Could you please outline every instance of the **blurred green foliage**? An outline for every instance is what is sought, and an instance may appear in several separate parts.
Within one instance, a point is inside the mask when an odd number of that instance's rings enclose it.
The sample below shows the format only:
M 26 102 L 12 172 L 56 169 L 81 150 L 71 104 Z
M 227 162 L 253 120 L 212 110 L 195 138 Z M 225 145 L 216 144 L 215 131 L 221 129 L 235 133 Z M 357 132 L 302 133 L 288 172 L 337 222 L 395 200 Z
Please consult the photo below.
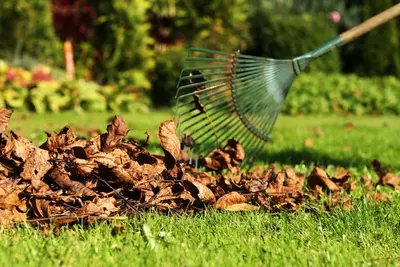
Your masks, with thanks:
M 248 24 L 247 19 L 249 12 L 248 0 L 215 0 L 211 1 L 203 0 L 177 0 L 177 18 L 176 22 L 177 30 L 182 33 L 187 43 L 192 46 L 197 46 L 217 50 L 232 51 L 246 48 L 248 40 Z
M 153 40 L 149 35 L 150 24 L 147 21 L 147 11 L 151 4 L 151 0 L 135 0 L 103 1 L 91 0 L 90 2 L 98 18 L 89 27 L 93 27 L 95 34 L 88 40 L 97 55 L 98 64 L 95 64 L 94 69 L 97 75 L 97 79 L 105 83 L 118 83 L 118 86 L 123 87 L 129 85 L 144 89 L 150 89 L 150 83 L 146 75 L 154 66 L 153 53 L 151 47 Z
M 356 70 L 358 74 L 371 76 L 394 75 L 400 78 L 400 47 L 398 30 L 396 20 L 392 20 L 367 34 L 363 39 L 363 47 L 361 53 L 361 59 Z M 381 0 L 377 1 L 373 0 L 366 0 L 363 10 L 363 16 L 365 20 L 389 8 L 394 4 L 394 0 Z
M 173 106 L 176 93 L 176 88 L 178 80 L 179 75 L 184 65 L 184 59 L 187 54 L 185 50 L 182 47 L 178 46 L 169 49 L 166 51 L 159 54 L 156 60 L 156 66 L 151 76 L 152 86 L 151 96 L 153 103 L 156 107 L 167 106 Z
M 394 77 L 384 77 L 364 78 L 353 75 L 314 73 L 304 73 L 297 78 L 293 84 L 282 110 L 283 113 L 292 115 L 301 114 L 348 114 L 363 115 L 367 114 L 380 115 L 400 115 L 400 81 Z
M 291 58 L 302 55 L 314 49 L 323 44 L 337 35 L 337 29 L 335 24 L 329 21 L 326 16 L 322 16 L 306 14 L 291 14 L 289 17 L 287 13 L 282 12 L 278 12 L 269 8 L 258 8 L 249 19 L 251 25 L 250 30 L 252 43 L 246 53 L 253 55 L 281 59 Z M 339 72 L 341 67 L 339 53 L 336 51 L 310 64 L 308 70 L 314 71 Z
M 248 54 L 273 58 L 289 58 L 301 55 L 316 48 L 340 33 L 398 2 L 398 0 L 323 0 L 137 0 L 75 0 L 74 8 L 89 7 L 90 11 L 81 22 L 85 32 L 83 37 L 63 36 L 62 40 L 72 38 L 74 48 L 76 73 L 77 77 L 113 86 L 100 86 L 94 83 L 80 81 L 64 83 L 60 82 L 39 83 L 33 88 L 8 84 L 2 87 L 0 105 L 34 109 L 40 112 L 62 110 L 67 108 L 100 110 L 107 109 L 111 110 L 145 108 L 149 102 L 145 96 L 151 96 L 155 106 L 168 106 L 174 103 L 176 83 L 183 65 L 184 50 L 190 46 L 194 46 L 230 52 L 238 50 Z M 55 67 L 64 67 L 62 45 L 54 31 L 51 9 L 59 1 L 41 0 L 2 0 L 0 4 L 0 57 L 17 65 L 35 66 L 39 61 L 51 65 L 54 78 Z M 366 36 L 311 64 L 307 70 L 314 72 L 355 72 L 360 75 L 371 76 L 400 75 L 400 40 L 399 27 L 392 21 L 371 32 Z M 340 11 L 342 21 L 336 25 L 328 18 L 331 11 Z M 323 85 L 326 91 L 338 91 L 330 89 L 335 83 Z M 79 95 L 82 99 L 74 106 L 75 95 Z M 367 105 L 365 113 L 378 109 Z M 344 112 L 358 113 L 363 112 L 343 108 Z M 83 16 L 82 10 L 75 11 L 74 16 Z M 360 87 L 370 88 L 365 80 Z M 324 103 L 325 107 L 332 111 L 331 104 Z M 301 107 L 300 113 L 312 112 Z M 324 76 L 317 73 L 315 80 Z M 393 86 L 384 83 L 378 86 Z M 300 84 L 305 79 L 300 76 Z M 92 91 L 99 96 L 90 95 Z M 375 87 L 377 82 L 370 82 Z M 89 92 L 81 89 L 87 87 Z
M 50 1 L 42 0 L 19 0 L 17 1 L 3 0 L 0 3 L 0 58 L 11 60 L 12 59 L 14 63 L 19 64 L 21 59 L 26 55 L 46 63 L 60 65 L 63 61 L 63 51 L 61 42 L 57 38 L 54 31 L 50 6 Z
M 146 102 L 146 98 L 141 98 L 141 93 L 138 91 L 130 91 L 125 88 L 120 88 L 116 85 L 102 86 L 92 81 L 76 80 L 72 81 L 54 80 L 51 77 L 51 69 L 42 65 L 31 71 L 26 70 L 22 68 L 11 67 L 4 61 L 0 59 L 0 107 L 6 107 L 15 110 L 28 110 L 39 113 L 52 112 L 56 112 L 64 110 L 87 111 L 97 112 L 111 110 L 115 112 L 136 110 L 147 111 L 149 103 Z

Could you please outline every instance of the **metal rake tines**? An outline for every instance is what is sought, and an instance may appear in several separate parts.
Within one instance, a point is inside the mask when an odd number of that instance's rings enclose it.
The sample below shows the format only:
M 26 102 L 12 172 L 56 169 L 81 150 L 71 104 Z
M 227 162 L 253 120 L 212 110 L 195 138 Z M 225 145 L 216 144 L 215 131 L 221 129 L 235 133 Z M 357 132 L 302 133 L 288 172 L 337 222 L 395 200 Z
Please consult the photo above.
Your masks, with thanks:
M 178 132 L 180 136 L 189 136 L 195 143 L 193 149 L 196 154 L 204 155 L 217 146 L 223 147 L 229 138 L 235 138 L 241 143 L 245 151 L 247 160 L 251 160 L 250 155 L 257 155 L 265 143 L 270 140 L 269 136 L 294 77 L 292 60 L 278 60 L 249 56 L 238 53 L 226 53 L 217 51 L 195 48 L 188 50 L 186 61 L 189 66 L 183 69 L 178 85 L 177 98 L 177 114 L 179 121 Z

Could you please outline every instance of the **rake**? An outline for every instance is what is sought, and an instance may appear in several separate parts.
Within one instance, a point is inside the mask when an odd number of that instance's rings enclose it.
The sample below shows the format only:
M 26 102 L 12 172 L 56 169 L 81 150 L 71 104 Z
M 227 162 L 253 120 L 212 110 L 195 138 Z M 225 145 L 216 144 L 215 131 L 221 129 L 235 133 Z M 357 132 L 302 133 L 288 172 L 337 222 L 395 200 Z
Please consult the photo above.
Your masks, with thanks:
M 210 152 L 213 148 L 223 146 L 229 138 L 234 138 L 240 142 L 245 150 L 247 163 L 253 160 L 267 142 L 271 140 L 269 135 L 276 121 L 293 81 L 307 66 L 311 62 L 335 49 L 344 45 L 388 21 L 400 15 L 400 3 L 394 6 L 336 37 L 315 50 L 295 58 L 284 60 L 244 55 L 237 52 L 230 53 L 198 48 L 190 48 L 178 83 L 177 102 L 178 134 L 181 138 L 183 147 L 189 147 L 192 154 L 204 155 Z

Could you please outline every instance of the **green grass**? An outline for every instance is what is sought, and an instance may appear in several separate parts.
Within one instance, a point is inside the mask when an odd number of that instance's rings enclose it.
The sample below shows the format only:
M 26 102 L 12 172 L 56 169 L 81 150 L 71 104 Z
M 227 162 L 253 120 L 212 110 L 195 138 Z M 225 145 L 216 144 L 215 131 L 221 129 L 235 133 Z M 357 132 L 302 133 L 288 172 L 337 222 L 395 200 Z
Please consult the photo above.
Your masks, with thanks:
M 37 230 L 25 224 L 13 229 L 0 229 L 0 266 L 14 265 L 25 266 L 52 266 L 56 265 L 75 266 L 118 266 L 258 266 L 337 266 L 400 265 L 400 196 L 394 193 L 392 203 L 373 204 L 362 198 L 356 199 L 356 205 L 352 211 L 336 210 L 329 214 L 300 212 L 296 214 L 271 214 L 260 212 L 236 213 L 217 212 L 211 209 L 202 214 L 191 216 L 163 215 L 148 213 L 133 216 L 124 222 L 126 233 L 112 236 L 113 223 L 102 222 L 90 227 L 76 226 L 62 228 L 58 237 L 52 235 L 45 237 Z M 280 117 L 272 134 L 273 140 L 263 151 L 258 163 L 266 166 L 271 163 L 294 166 L 298 170 L 308 171 L 312 165 L 332 166 L 343 166 L 349 168 L 359 176 L 371 172 L 369 164 L 372 159 L 380 159 L 385 167 L 391 167 L 394 172 L 400 173 L 400 143 L 397 138 L 400 128 L 400 117 L 311 117 Z M 70 113 L 39 115 L 15 113 L 10 128 L 39 143 L 45 140 L 44 130 L 57 131 L 67 123 L 79 129 L 78 134 L 84 136 L 86 127 L 105 129 L 108 120 L 113 114 L 108 113 L 92 114 L 87 113 L 81 114 Z M 149 131 L 153 144 L 150 148 L 153 152 L 162 153 L 158 146 L 157 129 L 160 122 L 173 116 L 169 111 L 159 111 L 147 114 L 122 114 L 131 128 L 130 137 L 140 140 L 145 138 L 144 131 Z M 156 242 L 156 248 L 152 249 L 143 231 L 143 225 L 149 225 Z M 306 147 L 303 142 L 307 137 L 313 140 L 312 147 Z M 351 132 L 343 126 L 350 122 L 356 125 Z M 171 235 L 163 238 L 157 236 L 163 231 Z M 316 136 L 314 128 L 319 128 L 323 136 Z

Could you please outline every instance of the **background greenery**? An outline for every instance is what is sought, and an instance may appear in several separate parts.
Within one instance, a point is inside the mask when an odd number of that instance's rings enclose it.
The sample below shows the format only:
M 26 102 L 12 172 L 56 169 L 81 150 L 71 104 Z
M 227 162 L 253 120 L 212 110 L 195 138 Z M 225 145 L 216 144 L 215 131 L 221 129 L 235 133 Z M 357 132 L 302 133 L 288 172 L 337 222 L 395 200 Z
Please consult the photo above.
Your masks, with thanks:
M 130 109 L 128 101 L 137 101 L 149 105 L 151 100 L 156 107 L 173 105 L 176 86 L 187 48 L 193 46 L 229 51 L 240 50 L 244 53 L 275 58 L 289 58 L 300 55 L 319 46 L 333 37 L 398 2 L 398 0 L 339 0 L 335 1 L 297 0 L 214 0 L 210 1 L 180 0 L 120 0 L 116 1 L 74 0 L 65 1 L 57 0 L 5 0 L 0 3 L 0 57 L 11 65 L 33 72 L 39 63 L 50 67 L 52 81 L 66 76 L 59 70 L 64 68 L 62 42 L 69 40 L 73 42 L 77 78 L 108 86 L 93 86 L 85 81 L 76 83 L 102 95 L 92 98 L 102 102 L 95 109 Z M 304 78 L 295 84 L 284 111 L 290 114 L 324 112 L 363 114 L 397 114 L 398 100 L 394 78 L 384 78 L 389 75 L 399 79 L 400 71 L 399 23 L 393 20 L 351 44 L 310 65 Z M 3 83 L 2 91 L 7 93 L 0 105 L 37 111 L 55 111 L 77 107 L 70 102 L 80 102 L 68 97 L 68 86 L 59 86 L 55 89 L 42 89 L 50 86 L 12 86 L 8 83 Z M 51 90 L 56 93 L 57 107 L 34 107 L 33 95 L 49 95 Z M 353 95 L 351 100 L 338 100 L 339 104 L 331 102 L 332 96 L 345 97 L 344 91 L 353 90 L 352 83 L 362 91 L 359 97 Z M 304 100 L 312 95 L 321 98 L 313 107 L 305 107 Z M 341 13 L 341 21 L 335 24 L 329 16 L 333 10 Z M 337 82 L 313 81 L 333 74 Z M 363 76 L 360 83 L 352 74 Z M 0 79 L 7 80 L 5 71 Z M 351 76 L 340 76 L 341 72 Z M 62 78 L 58 83 L 65 84 Z

